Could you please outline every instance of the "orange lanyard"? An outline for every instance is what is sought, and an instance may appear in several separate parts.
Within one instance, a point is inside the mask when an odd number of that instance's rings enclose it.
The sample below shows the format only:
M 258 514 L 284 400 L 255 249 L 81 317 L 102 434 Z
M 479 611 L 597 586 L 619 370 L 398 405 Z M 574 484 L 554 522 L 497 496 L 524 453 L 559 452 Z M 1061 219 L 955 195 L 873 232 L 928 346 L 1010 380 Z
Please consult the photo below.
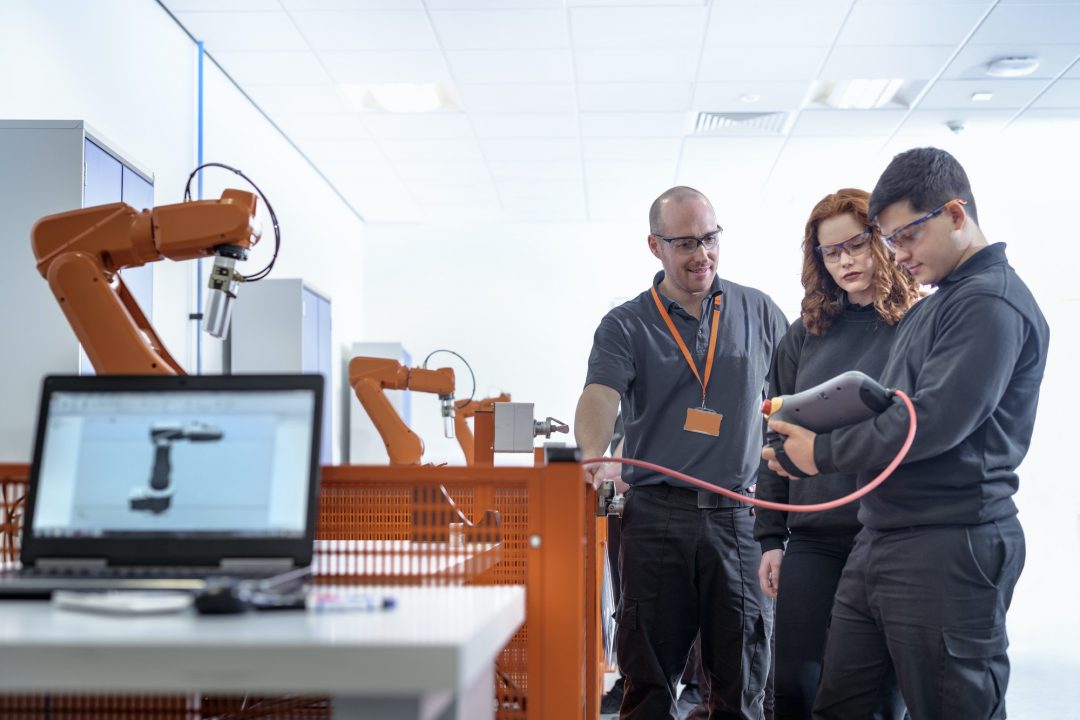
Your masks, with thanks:
M 702 388 L 702 408 L 705 404 L 707 386 L 709 382 L 714 360 L 717 338 L 718 325 L 722 300 L 722 295 L 717 295 L 714 299 L 714 306 L 710 338 L 705 369 L 704 380 L 700 374 L 690 352 L 665 308 L 654 286 L 650 289 L 656 305 L 670 332 L 678 345 L 692 372 Z

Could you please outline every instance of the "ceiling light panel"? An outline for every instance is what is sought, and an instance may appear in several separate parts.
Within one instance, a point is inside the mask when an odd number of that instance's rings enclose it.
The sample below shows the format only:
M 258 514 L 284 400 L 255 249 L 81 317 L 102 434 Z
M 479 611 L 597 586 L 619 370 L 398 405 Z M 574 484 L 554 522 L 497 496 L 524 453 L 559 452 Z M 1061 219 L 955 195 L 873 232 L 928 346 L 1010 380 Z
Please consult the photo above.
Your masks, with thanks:
M 834 48 L 822 69 L 821 77 L 836 80 L 856 78 L 887 78 L 926 79 L 936 76 L 948 60 L 955 48 L 951 46 L 845 46 Z
M 447 51 L 446 55 L 456 81 L 460 83 L 566 83 L 572 80 L 572 64 L 569 50 L 491 50 L 469 51 Z
M 758 47 L 826 46 L 831 45 L 851 4 L 849 0 L 810 0 L 797 4 L 782 4 L 770 2 L 728 3 L 713 5 L 705 41 L 706 46 L 737 47 L 741 46 Z
M 706 48 L 702 54 L 698 82 L 734 82 L 755 81 L 786 82 L 815 79 L 819 68 L 829 48 L 821 47 L 759 48 Z
M 919 105 L 920 109 L 993 108 L 1009 108 L 1018 109 L 1028 103 L 1046 87 L 1046 81 L 1027 79 L 994 80 L 987 78 L 983 80 L 957 80 L 937 81 L 923 97 Z M 972 103 L 971 96 L 974 92 L 991 91 L 994 96 L 986 102 Z
M 970 40 L 971 44 L 1028 43 L 1063 44 L 1076 43 L 1080 35 L 1080 4 L 1024 4 L 1020 5 L 998 5 Z
M 761 82 L 746 81 L 722 83 L 697 83 L 693 104 L 695 108 L 717 111 L 774 111 L 793 110 L 800 107 L 812 85 L 811 81 L 787 82 Z M 747 95 L 758 95 L 757 100 L 750 104 L 741 99 Z
M 354 84 L 389 83 L 441 83 L 450 81 L 450 72 L 445 63 L 441 52 L 419 51 L 324 51 L 319 54 L 335 82 Z
M 222 51 L 213 53 L 213 57 L 220 63 L 234 80 L 242 86 L 269 85 L 332 84 L 332 79 L 323 67 L 315 53 L 308 51 L 278 52 L 249 51 L 241 52 Z
M 584 113 L 580 113 L 581 132 L 584 137 L 679 137 L 689 132 L 692 126 L 693 114 L 689 112 L 665 113 L 642 112 L 636 113 Z
M 293 12 L 292 17 L 297 26 L 314 50 L 438 50 L 439 46 L 425 12 L 419 11 L 340 11 L 336 12 Z
M 460 10 L 452 12 L 430 12 L 431 18 L 442 47 L 448 50 L 480 50 L 527 49 L 538 48 L 553 49 L 570 47 L 564 10 L 527 10 L 519 9 L 486 11 Z
M 942 79 L 954 80 L 959 79 L 979 79 L 986 78 L 988 64 L 996 59 L 1007 57 L 1035 57 L 1040 64 L 1028 78 L 1054 78 L 1080 54 L 1080 42 L 1069 44 L 1042 44 L 1004 43 L 989 45 L 975 45 L 969 44 L 962 48 L 943 75 Z
M 1032 107 L 1044 109 L 1080 108 L 1080 79 L 1059 79 L 1048 90 L 1035 101 Z
M 352 109 L 344 96 L 335 85 L 267 85 L 244 88 L 246 92 L 262 110 L 274 117 L 281 115 L 313 114 L 326 113 L 331 114 L 350 113 Z
M 458 84 L 457 89 L 463 108 L 470 112 L 576 112 L 577 106 L 573 83 L 495 83 L 493 84 Z
M 791 132 L 792 136 L 803 136 L 807 135 L 848 137 L 857 136 L 889 136 L 904 117 L 906 110 L 900 109 L 856 110 L 814 110 L 801 111 Z
M 628 112 L 639 111 L 644 108 L 668 111 L 685 111 L 690 109 L 692 98 L 692 87 L 690 83 L 670 82 L 666 83 L 578 83 L 577 90 L 580 110 L 586 112 Z
M 195 12 L 177 14 L 177 19 L 194 37 L 204 42 L 205 47 L 211 51 L 300 51 L 310 49 L 286 12 Z
M 961 43 L 985 11 L 985 4 L 969 4 L 945 3 L 910 5 L 892 4 L 870 5 L 856 2 L 837 40 L 838 45 L 949 45 L 954 47 Z
M 708 12 L 705 7 L 620 7 L 616 8 L 576 8 L 569 11 L 574 45 L 579 48 L 671 48 L 682 46 L 700 46 L 702 31 Z
M 699 51 L 696 46 L 676 46 L 667 50 L 653 49 L 629 50 L 605 50 L 583 49 L 575 52 L 577 78 L 578 82 L 667 82 L 674 78 L 692 78 Z

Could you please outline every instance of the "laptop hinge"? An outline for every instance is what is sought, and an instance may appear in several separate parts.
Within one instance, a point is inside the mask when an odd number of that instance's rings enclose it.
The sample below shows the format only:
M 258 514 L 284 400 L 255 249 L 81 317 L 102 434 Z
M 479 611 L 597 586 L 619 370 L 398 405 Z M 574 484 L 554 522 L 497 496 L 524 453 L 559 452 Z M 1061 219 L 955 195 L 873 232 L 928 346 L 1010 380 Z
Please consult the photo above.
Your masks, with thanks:
M 107 567 L 107 561 L 103 558 L 44 558 L 36 560 L 35 566 L 48 569 L 57 568 L 70 569 L 74 568 L 83 569 L 95 569 Z
M 290 569 L 296 565 L 291 558 L 227 558 L 221 560 L 219 568 L 226 571 L 274 571 L 278 572 Z

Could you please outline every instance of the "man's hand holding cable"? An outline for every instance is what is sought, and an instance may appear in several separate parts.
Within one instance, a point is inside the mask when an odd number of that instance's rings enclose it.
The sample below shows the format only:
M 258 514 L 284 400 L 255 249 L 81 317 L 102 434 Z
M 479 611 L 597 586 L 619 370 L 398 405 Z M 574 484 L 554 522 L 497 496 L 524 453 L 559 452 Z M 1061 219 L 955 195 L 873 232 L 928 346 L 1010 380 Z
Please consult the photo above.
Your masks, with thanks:
M 772 419 L 769 423 L 769 429 L 786 437 L 783 446 L 789 458 L 801 471 L 811 476 L 818 474 L 818 469 L 814 460 L 814 444 L 816 433 L 794 424 Z M 765 446 L 763 450 L 761 456 L 768 464 L 770 470 L 788 479 L 796 479 L 785 471 L 776 459 L 776 454 L 772 448 Z

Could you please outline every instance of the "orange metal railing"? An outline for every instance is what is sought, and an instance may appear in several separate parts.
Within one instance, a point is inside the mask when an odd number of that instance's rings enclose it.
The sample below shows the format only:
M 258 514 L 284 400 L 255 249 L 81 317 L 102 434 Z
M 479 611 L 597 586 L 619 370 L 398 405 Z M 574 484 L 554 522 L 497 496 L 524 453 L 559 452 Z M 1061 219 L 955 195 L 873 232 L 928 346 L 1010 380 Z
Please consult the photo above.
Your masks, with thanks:
M 532 467 L 430 467 L 328 466 L 323 468 L 313 569 L 316 583 L 402 585 L 524 585 L 526 589 L 526 623 L 498 655 L 494 670 L 498 720 L 597 719 L 603 676 L 599 615 L 599 603 L 606 538 L 606 519 L 595 517 L 596 493 L 583 482 L 580 466 L 574 463 L 554 463 Z M 34 718 L 88 718 L 141 717 L 183 720 L 210 718 L 331 718 L 331 698 L 208 696 L 194 693 L 186 696 L 74 695 L 0 695 L 0 716 Z M 26 487 L 26 465 L 0 465 L 0 562 L 9 566 L 17 562 L 21 507 Z

